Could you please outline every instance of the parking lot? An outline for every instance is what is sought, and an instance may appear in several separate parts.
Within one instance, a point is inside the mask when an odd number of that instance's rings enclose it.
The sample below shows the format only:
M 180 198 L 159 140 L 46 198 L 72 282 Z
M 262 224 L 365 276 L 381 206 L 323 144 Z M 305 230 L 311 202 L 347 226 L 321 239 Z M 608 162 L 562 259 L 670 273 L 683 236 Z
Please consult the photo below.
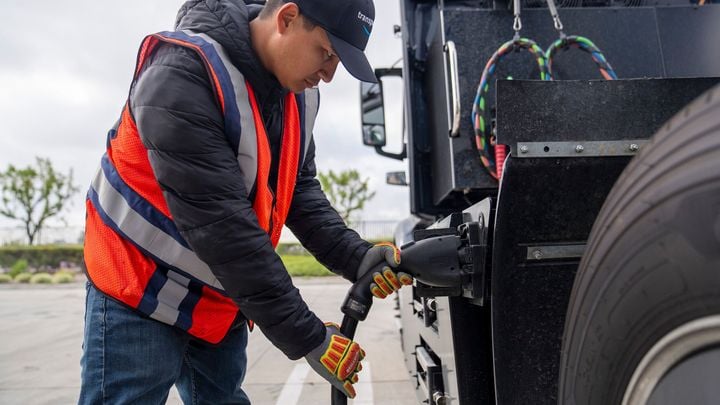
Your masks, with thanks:
M 85 288 L 83 281 L 66 285 L 0 285 L 0 403 L 5 405 L 52 404 L 72 404 L 77 402 L 80 384 L 80 364 L 84 308 Z M 417 404 L 408 373 L 404 367 L 393 300 L 387 299 L 382 301 L 376 300 L 368 319 L 358 327 L 356 339 L 368 353 L 357 385 L 358 397 L 349 404 L 408 405 Z M 254 405 L 329 404 L 330 386 L 307 366 L 304 360 L 290 361 L 256 329 L 250 336 L 248 348 L 248 371 L 244 387 Z M 350 284 L 336 277 L 294 280 L 311 309 L 323 320 L 341 322 L 339 307 Z M 177 394 L 173 389 L 167 404 L 181 404 Z

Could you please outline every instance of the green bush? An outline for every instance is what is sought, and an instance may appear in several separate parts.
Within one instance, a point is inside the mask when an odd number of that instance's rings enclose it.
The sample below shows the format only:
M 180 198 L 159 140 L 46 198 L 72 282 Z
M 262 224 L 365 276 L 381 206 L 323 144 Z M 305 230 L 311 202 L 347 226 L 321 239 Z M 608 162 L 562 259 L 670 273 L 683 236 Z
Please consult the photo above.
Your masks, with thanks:
M 32 274 L 28 273 L 21 273 L 14 277 L 14 281 L 17 283 L 29 283 L 31 278 L 32 278 Z
M 59 284 L 70 283 L 74 281 L 74 274 L 67 272 L 60 271 L 60 272 L 55 273 L 52 277 L 52 283 L 55 284 Z
M 327 276 L 334 274 L 328 270 L 313 257 L 312 256 L 296 255 L 283 255 L 281 258 L 287 269 L 288 273 L 292 276 Z
M 52 275 L 48 273 L 37 273 L 33 275 L 32 275 L 29 281 L 32 284 L 48 284 L 52 283 L 53 279 Z
M 64 262 L 73 265 L 82 266 L 83 262 L 83 249 L 82 245 L 44 245 L 40 246 L 4 246 L 0 247 L 0 266 L 9 267 L 21 259 L 25 259 L 30 267 L 39 268 L 58 268 Z
M 22 273 L 26 272 L 28 268 L 28 261 L 24 259 L 20 259 L 16 261 L 15 261 L 11 267 L 9 273 L 10 276 L 14 278 L 15 277 L 19 274 Z
M 8 283 L 12 281 L 12 277 L 8 274 L 0 274 L 0 284 Z

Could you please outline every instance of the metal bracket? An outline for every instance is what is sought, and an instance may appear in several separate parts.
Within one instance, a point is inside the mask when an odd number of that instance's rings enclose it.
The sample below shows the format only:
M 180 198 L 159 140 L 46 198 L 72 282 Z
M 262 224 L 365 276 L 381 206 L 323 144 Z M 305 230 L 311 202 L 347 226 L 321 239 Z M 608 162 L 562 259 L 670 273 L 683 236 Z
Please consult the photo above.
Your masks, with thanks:
M 513 156 L 518 158 L 569 157 L 594 157 L 617 156 L 633 156 L 649 141 L 642 139 L 635 139 L 633 140 L 601 141 L 554 142 L 519 142 L 513 152 Z
M 568 259 L 581 258 L 585 250 L 586 246 L 585 244 L 577 244 L 573 245 L 557 245 L 535 246 L 527 246 L 526 259 L 529 261 L 534 261 L 554 259 Z
M 416 379 L 417 379 L 418 388 L 422 390 L 427 403 L 434 405 L 447 404 L 447 398 L 444 393 L 443 384 L 442 369 L 441 365 L 436 363 L 426 348 L 421 345 L 415 348 L 417 371 Z

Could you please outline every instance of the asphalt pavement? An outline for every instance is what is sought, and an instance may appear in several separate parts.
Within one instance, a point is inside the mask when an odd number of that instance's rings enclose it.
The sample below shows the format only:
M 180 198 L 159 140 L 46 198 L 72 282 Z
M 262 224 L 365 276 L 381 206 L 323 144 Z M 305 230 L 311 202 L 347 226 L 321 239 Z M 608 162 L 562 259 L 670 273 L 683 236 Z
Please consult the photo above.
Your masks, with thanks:
M 0 285 L 0 404 L 8 405 L 61 404 L 75 404 L 78 398 L 80 383 L 80 363 L 84 312 L 85 286 L 83 281 L 65 285 Z M 393 299 L 376 300 L 367 320 L 358 326 L 356 339 L 368 353 L 356 389 L 359 395 L 348 404 L 409 405 L 416 404 L 414 389 L 404 365 Z M 310 370 L 304 360 L 290 361 L 263 336 L 258 328 L 250 334 L 248 349 L 248 372 L 243 386 L 254 405 L 330 404 L 330 385 Z M 339 307 L 350 284 L 337 277 L 294 279 L 309 307 L 323 320 L 341 322 Z M 182 404 L 174 388 L 168 399 L 167 404 Z

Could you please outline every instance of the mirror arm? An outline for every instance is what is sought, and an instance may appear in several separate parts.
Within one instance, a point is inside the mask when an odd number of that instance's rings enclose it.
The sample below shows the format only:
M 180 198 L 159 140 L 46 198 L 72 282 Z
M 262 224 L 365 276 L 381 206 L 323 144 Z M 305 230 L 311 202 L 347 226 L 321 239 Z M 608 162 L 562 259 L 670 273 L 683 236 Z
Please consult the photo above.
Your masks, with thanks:
M 375 150 L 379 155 L 397 160 L 401 160 L 401 161 L 407 158 L 407 144 L 403 142 L 403 147 L 402 152 L 398 153 L 385 152 L 381 146 L 375 146 Z
M 384 76 L 395 76 L 403 78 L 402 77 L 402 68 L 375 68 L 374 71 L 377 77 L 380 78 Z

